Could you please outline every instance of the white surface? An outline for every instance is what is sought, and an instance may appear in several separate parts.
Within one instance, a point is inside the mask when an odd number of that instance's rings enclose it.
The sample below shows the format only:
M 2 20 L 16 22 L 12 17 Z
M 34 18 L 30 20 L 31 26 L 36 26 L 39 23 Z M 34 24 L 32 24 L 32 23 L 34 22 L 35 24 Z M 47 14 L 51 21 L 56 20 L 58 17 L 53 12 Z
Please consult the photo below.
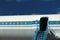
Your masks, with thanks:
M 16 26 L 18 27 L 0 27 L 0 36 L 15 36 L 28 37 L 32 37 L 36 29 L 36 25 L 32 27 L 22 27 L 21 25 L 21 29 L 17 24 Z M 41 17 L 48 17 L 50 22 L 50 20 L 53 21 L 59 21 L 60 19 L 60 14 L 51 14 L 49 15 L 26 15 L 22 16 L 24 15 L 11 16 L 0 16 L 0 22 L 7 21 L 29 21 L 40 20 Z M 55 35 L 59 37 L 60 37 L 60 29 L 59 27 L 57 28 L 55 27 L 54 29 L 53 26 L 59 26 L 60 26 L 60 25 L 49 25 L 48 23 L 48 26 L 52 26 L 53 27 L 49 29 L 53 31 L 54 31 Z M 54 30 L 56 29 L 59 29 L 58 31 Z M 7 26 L 6 24 L 5 26 Z M 0 24 L 0 26 L 1 26 L 1 25 Z M 24 26 L 25 26 L 25 25 L 24 24 Z M 57 32 L 58 32 L 58 33 L 57 34 Z
M 51 20 L 56 21 L 60 20 L 60 14 L 51 14 L 47 15 L 22 15 L 10 16 L 0 16 L 0 21 L 29 21 L 40 20 L 41 17 L 48 17 L 50 21 Z
M 55 27 L 51 26 L 53 27 L 49 27 L 49 30 L 53 31 L 52 32 L 55 36 L 56 37 L 60 38 L 60 27 Z

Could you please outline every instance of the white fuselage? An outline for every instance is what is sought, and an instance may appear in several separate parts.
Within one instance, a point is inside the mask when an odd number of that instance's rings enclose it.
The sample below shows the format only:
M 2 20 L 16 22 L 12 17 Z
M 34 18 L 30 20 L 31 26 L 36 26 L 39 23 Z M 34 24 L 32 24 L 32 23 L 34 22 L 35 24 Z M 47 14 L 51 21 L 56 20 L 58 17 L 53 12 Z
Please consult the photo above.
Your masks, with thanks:
M 50 14 L 50 15 L 15 15 L 15 16 L 0 16 L 0 21 L 3 25 L 0 24 L 0 36 L 20 36 L 20 37 L 33 37 L 34 34 L 37 27 L 36 26 L 38 25 L 34 24 L 33 25 L 11 25 L 12 23 L 11 22 L 17 22 L 17 24 L 19 24 L 18 22 L 20 21 L 21 23 L 22 24 L 22 22 L 21 21 L 36 21 L 36 20 L 40 20 L 41 17 L 48 17 L 49 19 L 48 21 L 60 21 L 60 14 Z M 59 31 L 60 30 L 60 25 L 59 24 L 50 25 L 50 24 L 48 24 L 48 29 L 53 31 L 56 36 L 60 37 L 59 35 L 60 35 L 60 31 Z M 5 23 L 5 22 L 9 22 L 10 25 L 8 25 L 8 23 Z M 13 23 L 13 24 L 15 24 L 15 23 Z M 5 24 L 6 24 L 6 25 Z M 57 33 L 58 32 L 58 33 Z

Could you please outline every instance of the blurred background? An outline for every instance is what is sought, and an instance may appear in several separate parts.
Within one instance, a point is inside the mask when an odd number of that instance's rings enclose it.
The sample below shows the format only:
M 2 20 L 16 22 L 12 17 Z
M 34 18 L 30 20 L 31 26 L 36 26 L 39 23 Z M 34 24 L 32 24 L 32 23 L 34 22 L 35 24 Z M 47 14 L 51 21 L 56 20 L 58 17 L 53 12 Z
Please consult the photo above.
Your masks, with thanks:
M 58 14 L 56 13 L 60 12 L 60 0 L 0 0 L 0 15 L 26 15 L 39 14 Z

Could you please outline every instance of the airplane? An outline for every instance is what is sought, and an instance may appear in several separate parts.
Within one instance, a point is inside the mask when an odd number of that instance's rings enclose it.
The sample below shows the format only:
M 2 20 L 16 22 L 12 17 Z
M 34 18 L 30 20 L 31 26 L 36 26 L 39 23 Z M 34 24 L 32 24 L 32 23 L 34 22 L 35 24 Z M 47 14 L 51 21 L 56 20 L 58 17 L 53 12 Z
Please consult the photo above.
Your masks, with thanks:
M 28 38 L 29 37 L 34 38 L 36 34 L 36 29 L 39 29 L 40 21 L 41 21 L 40 18 L 45 17 L 49 18 L 48 19 L 48 23 L 47 26 L 48 28 L 47 29 L 49 34 L 52 35 L 52 33 L 54 37 L 59 38 L 60 38 L 60 17 L 59 19 L 60 15 L 60 14 L 51 14 L 47 15 L 17 15 L 11 16 L 13 15 L 9 16 L 0 16 L 0 38 L 1 36 L 4 37 L 8 36 L 11 37 L 21 37 L 25 38 L 23 37 Z M 43 28 L 43 27 L 42 26 L 42 28 Z M 34 34 L 35 34 L 35 35 L 34 36 Z M 44 35 L 44 37 L 45 37 L 45 36 Z
M 60 31 L 60 17 L 59 19 L 60 15 L 60 4 L 59 6 L 60 0 L 0 0 L 0 36 L 2 37 L 6 36 L 5 37 L 7 36 L 12 37 L 19 37 L 28 38 L 28 37 L 32 39 L 33 40 L 37 39 L 37 36 L 38 38 L 38 40 L 46 40 L 44 39 L 39 39 L 39 37 L 38 37 L 36 33 L 37 33 L 39 32 L 35 29 L 38 29 L 38 31 L 40 26 L 41 28 L 40 24 L 41 20 L 39 20 L 43 17 L 47 17 L 48 19 L 48 23 L 46 27 L 49 27 L 47 28 L 48 30 L 48 34 L 56 38 L 56 39 L 59 38 L 60 38 L 59 34 L 60 35 L 59 29 Z M 43 35 L 45 37 L 48 35 Z

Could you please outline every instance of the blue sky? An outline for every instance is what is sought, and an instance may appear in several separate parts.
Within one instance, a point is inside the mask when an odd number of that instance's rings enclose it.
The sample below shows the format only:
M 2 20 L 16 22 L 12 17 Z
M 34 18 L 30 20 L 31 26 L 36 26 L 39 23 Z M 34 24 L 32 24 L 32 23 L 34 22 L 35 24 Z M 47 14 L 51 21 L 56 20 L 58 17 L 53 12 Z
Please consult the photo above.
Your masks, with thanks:
M 50 0 L 46 1 L 48 0 L 42 0 L 44 1 L 40 0 L 25 0 L 19 1 L 19 2 L 15 0 L 14 2 L 14 0 L 9 2 L 9 1 L 4 0 L 0 0 L 0 15 L 19 15 L 32 14 L 55 14 L 59 12 L 60 10 L 60 0 Z

